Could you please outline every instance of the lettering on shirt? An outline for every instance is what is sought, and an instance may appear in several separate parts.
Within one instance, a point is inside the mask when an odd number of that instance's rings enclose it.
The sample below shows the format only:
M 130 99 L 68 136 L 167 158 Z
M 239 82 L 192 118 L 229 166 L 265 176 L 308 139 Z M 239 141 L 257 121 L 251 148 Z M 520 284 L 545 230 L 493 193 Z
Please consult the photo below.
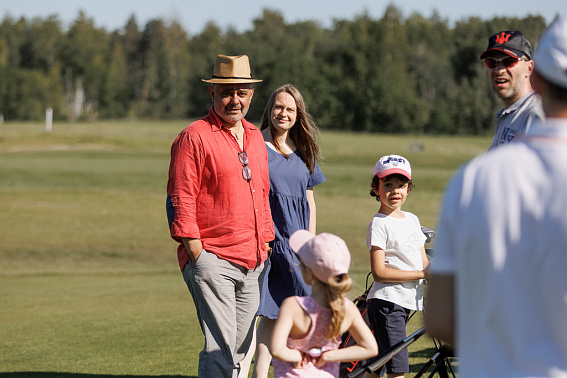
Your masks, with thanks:
M 498 143 L 500 144 L 504 144 L 509 143 L 516 138 L 516 133 L 512 128 L 508 127 L 506 127 L 501 134 Z

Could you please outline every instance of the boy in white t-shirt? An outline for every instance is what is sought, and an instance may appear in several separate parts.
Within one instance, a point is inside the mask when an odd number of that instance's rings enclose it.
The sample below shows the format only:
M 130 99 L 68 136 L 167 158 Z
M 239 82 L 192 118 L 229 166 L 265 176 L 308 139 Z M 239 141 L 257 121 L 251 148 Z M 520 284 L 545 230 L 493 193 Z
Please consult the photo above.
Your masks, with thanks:
M 374 168 L 370 194 L 380 202 L 380 209 L 369 225 L 367 233 L 367 245 L 370 251 L 371 270 L 374 280 L 368 296 L 368 310 L 371 324 L 381 353 L 400 341 L 406 338 L 406 324 L 410 310 L 423 310 L 423 281 L 426 277 L 425 269 L 428 263 L 424 246 L 426 238 L 421 229 L 419 219 L 413 214 L 401 210 L 412 187 L 411 168 L 408 160 L 398 155 L 388 155 L 379 159 Z M 385 372 L 389 378 L 403 377 L 405 372 L 409 372 L 408 353 L 406 349 L 396 355 L 377 372 L 381 377 Z M 365 377 L 377 376 L 366 373 Z

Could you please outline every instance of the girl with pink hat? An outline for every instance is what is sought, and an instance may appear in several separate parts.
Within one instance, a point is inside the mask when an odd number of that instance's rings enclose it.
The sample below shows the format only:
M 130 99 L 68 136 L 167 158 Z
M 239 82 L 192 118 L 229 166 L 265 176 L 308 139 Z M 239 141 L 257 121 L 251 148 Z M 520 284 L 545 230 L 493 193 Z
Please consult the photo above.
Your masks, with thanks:
M 302 297 L 296 296 L 286 298 L 282 304 L 272 337 L 270 348 L 273 358 L 274 377 L 339 377 L 340 362 L 366 359 L 377 355 L 378 351 L 376 341 L 357 308 L 344 294 L 352 288 L 352 281 L 348 274 L 351 259 L 348 248 L 342 239 L 332 234 L 323 233 L 316 236 L 305 230 L 297 230 L 288 241 L 292 249 L 299 257 L 302 273 L 306 282 L 312 285 L 311 296 Z M 348 331 L 352 334 L 358 344 L 342 349 L 338 349 L 341 341 L 341 334 Z

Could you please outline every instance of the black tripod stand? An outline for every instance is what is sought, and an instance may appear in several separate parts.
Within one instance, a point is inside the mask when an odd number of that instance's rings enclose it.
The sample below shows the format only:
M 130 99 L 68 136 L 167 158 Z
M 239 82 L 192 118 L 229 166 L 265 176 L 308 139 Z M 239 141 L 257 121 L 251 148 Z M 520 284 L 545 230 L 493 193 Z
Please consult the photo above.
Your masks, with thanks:
M 433 339 L 435 347 L 435 352 L 421 369 L 415 376 L 416 378 L 424 376 L 431 368 L 430 373 L 428 377 L 433 377 L 437 373 L 442 378 L 449 378 L 449 373 L 453 378 L 457 377 L 449 359 L 453 355 L 452 350 L 440 344 L 437 340 Z M 360 377 L 366 372 L 372 373 L 380 368 L 390 360 L 395 355 L 420 338 L 426 332 L 423 327 L 379 355 L 378 359 L 372 363 L 359 368 L 346 376 L 352 378 Z

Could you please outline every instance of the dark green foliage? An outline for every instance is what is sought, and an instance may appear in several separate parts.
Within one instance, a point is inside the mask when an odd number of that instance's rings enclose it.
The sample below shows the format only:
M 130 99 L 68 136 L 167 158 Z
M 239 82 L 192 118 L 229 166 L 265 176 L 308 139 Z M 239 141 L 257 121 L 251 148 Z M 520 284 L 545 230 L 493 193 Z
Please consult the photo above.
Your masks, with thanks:
M 539 37 L 547 26 L 543 17 L 530 15 L 523 19 L 500 17 L 485 21 L 474 17 L 460 20 L 452 26 L 435 12 L 429 19 L 415 13 L 406 19 L 392 4 L 378 20 L 364 13 L 351 20 L 337 19 L 329 30 L 311 21 L 287 23 L 279 12 L 265 9 L 260 18 L 254 20 L 252 29 L 242 33 L 210 23 L 197 35 L 189 36 L 176 21 L 151 20 L 141 29 L 133 15 L 120 30 L 110 32 L 95 27 L 92 19 L 81 13 L 67 31 L 63 30 L 57 16 L 31 20 L 4 18 L 0 26 L 0 111 L 6 120 L 43 120 L 46 107 L 53 107 L 55 120 L 136 118 L 145 119 L 197 118 L 205 115 L 211 104 L 206 85 L 200 79 L 210 77 L 216 55 L 220 53 L 230 55 L 245 54 L 250 57 L 253 76 L 264 80 L 256 85 L 254 100 L 247 118 L 255 123 L 261 118 L 265 102 L 274 89 L 286 83 L 294 84 L 302 91 L 311 112 L 321 128 L 367 132 L 434 134 L 490 134 L 494 126 L 494 118 L 500 104 L 489 88 L 484 67 L 479 59 L 490 35 L 502 30 L 521 30 L 536 49 Z

